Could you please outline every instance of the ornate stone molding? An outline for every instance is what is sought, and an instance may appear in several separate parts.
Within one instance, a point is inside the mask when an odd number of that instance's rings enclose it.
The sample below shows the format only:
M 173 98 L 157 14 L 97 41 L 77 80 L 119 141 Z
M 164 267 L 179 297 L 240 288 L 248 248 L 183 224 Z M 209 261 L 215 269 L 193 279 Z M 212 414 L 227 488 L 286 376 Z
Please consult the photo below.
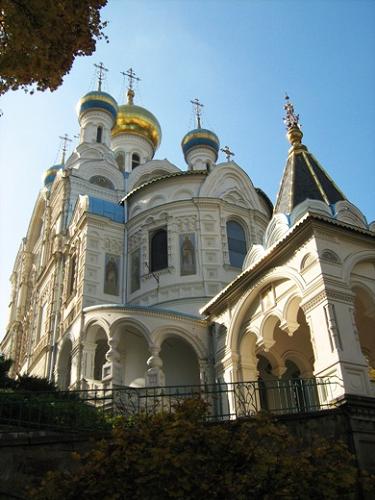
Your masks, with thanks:
M 324 310 L 327 328 L 330 337 L 329 338 L 332 352 L 334 349 L 338 350 L 338 349 L 342 350 L 342 344 L 341 337 L 337 322 L 336 312 L 334 304 L 329 303 L 324 305 Z
M 154 317 L 169 318 L 181 321 L 182 320 L 191 322 L 200 326 L 206 327 L 208 325 L 208 321 L 203 319 L 189 317 L 188 315 L 180 314 L 166 310 L 164 311 L 158 310 L 146 309 L 140 306 L 131 306 L 129 307 L 121 305 L 110 305 L 108 306 L 97 305 L 87 307 L 83 309 L 84 314 L 99 312 L 125 312 L 140 314 L 145 316 Z M 126 317 L 123 319 L 126 320 Z
M 295 322 L 289 321 L 286 319 L 285 319 L 280 323 L 279 327 L 289 335 L 287 336 L 292 336 L 299 327 L 300 326 L 298 322 Z
M 301 303 L 301 307 L 306 314 L 313 309 L 322 302 L 327 301 L 335 301 L 344 303 L 349 305 L 353 305 L 354 296 L 351 292 L 329 289 L 322 290 L 316 295 L 308 300 Z

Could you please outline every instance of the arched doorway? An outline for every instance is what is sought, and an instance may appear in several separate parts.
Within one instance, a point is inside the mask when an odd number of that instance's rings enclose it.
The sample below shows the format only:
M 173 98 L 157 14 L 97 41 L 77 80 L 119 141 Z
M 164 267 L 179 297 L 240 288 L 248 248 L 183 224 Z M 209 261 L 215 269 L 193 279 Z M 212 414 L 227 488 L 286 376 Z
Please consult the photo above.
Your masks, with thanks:
M 369 369 L 369 377 L 371 381 L 375 382 L 375 302 L 370 292 L 361 287 L 354 287 L 353 290 L 355 294 L 354 305 L 354 310 L 355 320 L 362 352 L 368 363 Z
M 258 352 L 259 394 L 260 407 L 265 410 L 277 413 L 292 412 L 302 412 L 319 407 L 316 384 L 313 374 L 314 366 L 314 355 L 309 327 L 302 309 L 298 308 L 296 312 L 296 321 L 293 325 L 292 334 L 286 322 L 282 325 L 280 321 L 266 322 L 267 330 L 264 334 L 270 347 L 267 352 L 262 351 Z M 268 331 L 271 325 L 273 331 Z
M 72 361 L 71 357 L 72 349 L 72 340 L 68 339 L 64 341 L 64 342 L 61 348 L 58 365 L 58 381 L 57 379 L 58 387 L 62 390 L 68 390 L 71 384 L 71 365 Z
M 86 382 L 98 388 L 97 382 L 101 382 L 103 379 L 103 368 L 107 361 L 106 355 L 109 350 L 109 347 L 107 335 L 103 327 L 97 324 L 94 324 L 89 326 L 83 346 L 83 376 Z
M 165 375 L 165 383 L 167 386 L 188 385 L 200 385 L 200 373 L 198 357 L 194 349 L 188 342 L 181 338 L 176 336 L 170 336 L 163 341 L 161 348 L 160 357 L 164 363 L 162 368 Z
M 118 339 L 117 348 L 121 370 L 121 379 L 120 383 L 123 385 L 133 387 L 145 387 L 145 374 L 147 370 L 147 360 L 150 356 L 149 346 L 142 331 L 132 325 L 123 324 L 123 325 L 118 326 L 115 336 Z
M 106 362 L 106 354 L 109 350 L 109 346 L 105 335 L 105 338 L 98 338 L 95 343 L 94 367 L 93 376 L 94 380 L 102 381 L 103 376 L 103 367 Z

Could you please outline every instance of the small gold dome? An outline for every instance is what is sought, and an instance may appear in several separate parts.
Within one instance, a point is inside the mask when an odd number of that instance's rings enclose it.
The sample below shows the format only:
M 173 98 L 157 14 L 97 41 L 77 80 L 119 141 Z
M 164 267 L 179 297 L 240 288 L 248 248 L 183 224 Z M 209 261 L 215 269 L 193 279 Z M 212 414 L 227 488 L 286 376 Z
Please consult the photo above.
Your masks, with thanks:
M 122 134 L 131 134 L 143 137 L 150 142 L 155 151 L 158 147 L 161 140 L 161 130 L 159 122 L 154 115 L 144 108 L 133 104 L 125 104 L 120 106 L 119 106 L 115 125 L 112 131 L 112 137 Z

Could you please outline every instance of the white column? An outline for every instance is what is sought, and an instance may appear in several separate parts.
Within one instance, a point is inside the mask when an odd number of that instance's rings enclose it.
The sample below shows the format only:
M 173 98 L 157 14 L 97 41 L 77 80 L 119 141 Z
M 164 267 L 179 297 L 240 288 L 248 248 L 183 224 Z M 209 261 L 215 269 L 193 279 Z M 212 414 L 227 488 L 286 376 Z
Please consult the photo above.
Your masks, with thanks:
M 108 339 L 109 349 L 106 354 L 106 358 L 107 362 L 103 365 L 103 380 L 106 384 L 119 385 L 123 385 L 122 368 L 120 361 L 120 355 L 117 349 L 118 344 L 117 339 L 113 338 Z
M 160 346 L 153 346 L 150 350 L 151 355 L 147 362 L 147 366 L 149 367 L 146 372 L 145 377 L 146 382 L 146 386 L 161 386 L 165 385 L 165 376 L 163 370 L 162 371 L 163 362 L 159 355 L 160 351 Z
M 332 393 L 326 397 L 333 399 L 344 394 L 371 395 L 368 374 L 368 365 L 361 351 L 358 336 L 353 319 L 353 314 L 352 310 L 353 300 L 349 293 L 345 294 L 331 290 L 326 290 L 300 305 L 305 313 L 310 330 L 315 359 L 314 370 L 314 377 L 328 379 L 333 382 Z

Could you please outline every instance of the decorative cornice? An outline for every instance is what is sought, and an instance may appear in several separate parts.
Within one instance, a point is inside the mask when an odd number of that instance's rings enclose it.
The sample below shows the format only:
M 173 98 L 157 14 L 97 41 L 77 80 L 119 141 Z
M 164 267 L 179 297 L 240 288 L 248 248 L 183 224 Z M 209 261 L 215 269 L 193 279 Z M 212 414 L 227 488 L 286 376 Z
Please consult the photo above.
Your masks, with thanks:
M 306 301 L 302 301 L 300 305 L 304 312 L 306 314 L 316 307 L 316 306 L 325 301 L 332 301 L 341 302 L 349 305 L 353 305 L 354 298 L 354 294 L 337 290 L 331 289 L 324 289 L 317 294 L 313 297 Z
M 114 310 L 120 312 L 140 313 L 140 312 L 146 316 L 153 317 L 168 317 L 177 320 L 181 321 L 181 319 L 186 320 L 199 325 L 204 326 L 208 326 L 208 321 L 204 319 L 192 316 L 187 314 L 174 312 L 173 311 L 158 309 L 153 309 L 149 307 L 146 308 L 142 306 L 128 306 L 117 304 L 104 304 L 102 305 L 89 306 L 83 309 L 83 314 L 94 313 L 97 311 L 105 312 L 109 312 Z

